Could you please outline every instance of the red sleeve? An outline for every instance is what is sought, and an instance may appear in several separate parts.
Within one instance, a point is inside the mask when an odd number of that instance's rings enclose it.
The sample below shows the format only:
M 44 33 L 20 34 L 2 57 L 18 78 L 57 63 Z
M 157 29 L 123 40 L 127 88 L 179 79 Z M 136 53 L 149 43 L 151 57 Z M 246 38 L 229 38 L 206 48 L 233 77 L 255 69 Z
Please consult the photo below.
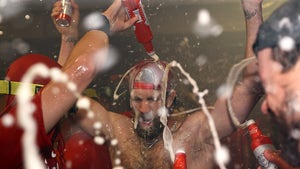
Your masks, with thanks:
M 0 124 L 0 151 L 1 149 L 0 158 L 0 165 L 2 169 L 9 169 L 22 168 L 22 147 L 21 142 L 23 131 L 17 124 L 16 113 L 16 106 L 11 107 L 13 108 L 8 109 L 5 113 L 1 115 Z M 33 116 L 36 122 L 38 128 L 37 133 L 37 141 L 38 147 L 42 149 L 43 147 L 47 146 L 51 146 L 51 140 L 45 131 L 44 124 L 42 116 L 41 101 L 41 97 L 38 93 L 33 99 L 33 101 L 36 106 L 35 112 L 34 112 Z M 8 116 L 13 117 L 14 121 L 13 125 L 8 126 L 4 123 L 3 119 Z

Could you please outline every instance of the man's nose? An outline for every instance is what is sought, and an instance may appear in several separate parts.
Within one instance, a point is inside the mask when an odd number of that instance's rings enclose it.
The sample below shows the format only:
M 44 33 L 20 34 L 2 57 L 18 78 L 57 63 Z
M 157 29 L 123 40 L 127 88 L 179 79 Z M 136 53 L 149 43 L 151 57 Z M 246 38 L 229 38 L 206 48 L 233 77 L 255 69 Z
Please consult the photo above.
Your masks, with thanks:
M 150 112 L 150 108 L 149 101 L 145 100 L 143 100 L 140 105 L 140 112 L 145 113 Z

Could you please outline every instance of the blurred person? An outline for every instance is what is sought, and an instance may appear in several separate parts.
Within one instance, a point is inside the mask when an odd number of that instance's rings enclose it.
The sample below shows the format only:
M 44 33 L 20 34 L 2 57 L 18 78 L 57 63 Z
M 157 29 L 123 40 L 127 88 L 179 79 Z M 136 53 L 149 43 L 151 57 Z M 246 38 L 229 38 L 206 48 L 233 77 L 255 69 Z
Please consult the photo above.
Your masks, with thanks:
M 289 0 L 273 12 L 269 18 L 261 25 L 255 42 L 253 48 L 257 56 L 259 65 L 259 75 L 265 91 L 265 97 L 261 107 L 262 112 L 265 114 L 271 114 L 279 126 L 283 134 L 285 139 L 282 144 L 281 153 L 275 152 L 267 152 L 265 153 L 269 160 L 272 161 L 282 168 L 287 168 L 300 167 L 300 146 L 299 137 L 300 112 L 298 107 L 299 103 L 299 81 L 297 77 L 299 72 L 300 40 L 300 22 L 299 18 L 300 0 Z
M 77 99 L 74 95 L 74 93 L 69 90 L 66 85 L 56 81 L 50 81 L 46 79 L 43 81 L 35 81 L 36 83 L 47 84 L 34 95 L 33 100 L 35 107 L 33 114 L 33 117 L 37 124 L 37 135 L 36 142 L 42 158 L 48 168 L 62 168 L 66 167 L 66 162 L 63 155 L 63 141 L 60 137 L 59 127 L 57 128 L 59 121 L 73 105 Z M 92 31 L 88 31 L 77 43 L 71 51 L 61 69 L 66 74 L 67 74 L 70 81 L 77 85 L 77 90 L 80 94 L 101 70 L 106 60 L 106 55 L 98 54 L 101 50 L 104 54 L 108 47 L 109 40 L 107 34 L 102 31 L 94 30 Z M 0 141 L 1 151 L 0 160 L 1 168 L 8 169 L 25 167 L 24 159 L 22 157 L 24 152 L 23 151 L 21 143 L 22 137 L 24 130 L 17 124 L 17 106 L 15 96 L 9 96 L 8 106 L 1 112 L 0 132 L 1 134 Z M 127 20 L 125 13 L 120 13 L 121 9 L 121 0 L 116 0 L 105 12 L 107 17 L 111 23 L 116 23 L 116 20 L 121 19 L 118 25 L 107 25 L 116 31 L 115 26 L 119 26 L 119 30 L 128 28 L 134 23 L 136 18 L 134 19 Z M 35 58 L 40 63 L 46 63 L 47 66 L 52 67 L 60 67 L 57 63 L 48 60 L 44 57 L 40 55 L 35 55 L 25 59 L 23 57 L 12 65 L 13 70 L 20 71 L 17 73 L 12 73 L 18 79 L 22 79 L 22 76 L 29 67 L 27 63 L 31 64 L 35 63 L 31 57 Z M 5 121 L 8 117 L 13 120 L 13 123 L 8 125 Z M 27 65 L 22 69 L 17 65 L 22 65 L 23 63 Z M 58 90 L 61 92 L 52 92 Z M 13 83 L 8 83 L 9 85 Z
M 58 122 L 63 116 L 72 106 L 75 102 L 76 98 L 72 92 L 68 89 L 66 85 L 59 82 L 52 81 L 48 83 L 49 80 L 41 81 L 33 81 L 38 84 L 48 84 L 35 94 L 32 100 L 35 106 L 35 110 L 33 113 L 33 117 L 36 121 L 37 125 L 37 129 L 36 141 L 42 156 L 45 160 L 45 165 L 51 167 L 58 167 L 63 168 L 64 164 L 63 155 L 63 151 L 61 147 L 63 144 L 59 136 L 59 131 L 56 126 Z M 63 72 L 69 75 L 69 79 L 76 84 L 79 92 L 83 91 L 91 81 L 97 73 L 95 65 L 96 49 L 103 49 L 107 48 L 108 39 L 105 33 L 98 31 L 91 31 L 86 34 L 74 48 L 73 53 L 70 55 L 75 59 L 69 61 L 67 66 L 62 67 Z M 1 113 L 1 120 L 0 127 L 1 135 L 0 139 L 1 151 L 1 159 L 0 163 L 2 168 L 8 169 L 15 168 L 23 168 L 24 163 L 22 158 L 23 152 L 21 143 L 23 132 L 23 130 L 17 122 L 17 106 L 15 96 L 9 96 L 8 98 L 7 105 Z M 14 80 L 19 80 L 23 78 L 20 76 L 26 73 L 22 71 L 31 67 L 27 64 L 35 63 L 32 58 L 36 59 L 38 63 L 46 63 L 47 66 L 58 67 L 60 66 L 54 62 L 44 60 L 48 57 L 37 56 L 32 56 L 25 57 L 19 58 L 8 70 L 8 81 L 10 77 Z M 5 119 L 8 117 L 14 119 L 12 124 L 6 126 Z M 53 92 L 54 88 L 62 92 L 57 93 Z M 21 70 L 23 64 L 27 65 Z M 97 42 L 97 45 L 90 42 Z

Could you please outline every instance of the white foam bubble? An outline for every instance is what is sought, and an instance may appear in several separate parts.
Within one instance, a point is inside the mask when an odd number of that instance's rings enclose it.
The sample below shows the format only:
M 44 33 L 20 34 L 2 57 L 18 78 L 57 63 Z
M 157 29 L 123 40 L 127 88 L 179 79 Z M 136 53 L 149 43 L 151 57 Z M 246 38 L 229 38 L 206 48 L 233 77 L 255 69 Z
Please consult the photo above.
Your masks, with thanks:
M 278 43 L 279 46 L 281 50 L 288 52 L 293 50 L 295 47 L 295 42 L 293 38 L 288 36 L 284 36 L 286 37 L 281 38 L 279 42 Z
M 103 145 L 105 141 L 105 139 L 103 137 L 99 136 L 95 136 L 94 138 L 94 142 L 99 145 Z
M 85 110 L 89 109 L 90 105 L 90 100 L 89 102 L 88 98 L 84 97 L 80 98 L 79 98 L 76 104 L 76 106 L 80 109 L 85 109 Z
M 230 157 L 228 148 L 224 146 L 222 146 L 218 149 L 216 149 L 215 154 L 215 160 L 216 160 L 218 164 L 226 164 L 230 161 Z
M 2 119 L 1 117 L 3 126 L 8 127 L 9 127 L 13 125 L 15 121 L 13 116 L 10 114 L 7 114 L 3 115 Z
M 118 140 L 116 139 L 112 139 L 111 141 L 111 145 L 114 146 L 116 146 L 118 144 Z
M 198 36 L 201 38 L 206 38 L 211 36 L 215 37 L 220 35 L 223 31 L 223 27 L 216 22 L 211 16 L 208 10 L 204 9 L 200 9 L 202 10 L 199 10 L 197 19 L 198 20 L 194 21 L 193 28 L 193 32 Z
M 89 14 L 84 18 L 83 19 L 83 26 L 86 30 L 99 29 L 105 25 L 105 22 L 100 12 L 93 12 Z
M 95 122 L 93 125 L 94 129 L 98 130 L 101 129 L 102 125 L 102 123 L 100 122 Z

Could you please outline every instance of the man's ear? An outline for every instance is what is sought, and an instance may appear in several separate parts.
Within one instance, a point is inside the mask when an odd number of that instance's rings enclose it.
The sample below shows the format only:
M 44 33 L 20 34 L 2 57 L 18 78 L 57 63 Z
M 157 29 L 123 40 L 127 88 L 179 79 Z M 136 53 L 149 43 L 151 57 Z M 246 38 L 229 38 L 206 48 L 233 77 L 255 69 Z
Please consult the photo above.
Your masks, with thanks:
M 166 107 L 169 108 L 171 107 L 176 97 L 176 91 L 175 90 L 171 90 L 169 94 L 168 95 L 166 102 Z

